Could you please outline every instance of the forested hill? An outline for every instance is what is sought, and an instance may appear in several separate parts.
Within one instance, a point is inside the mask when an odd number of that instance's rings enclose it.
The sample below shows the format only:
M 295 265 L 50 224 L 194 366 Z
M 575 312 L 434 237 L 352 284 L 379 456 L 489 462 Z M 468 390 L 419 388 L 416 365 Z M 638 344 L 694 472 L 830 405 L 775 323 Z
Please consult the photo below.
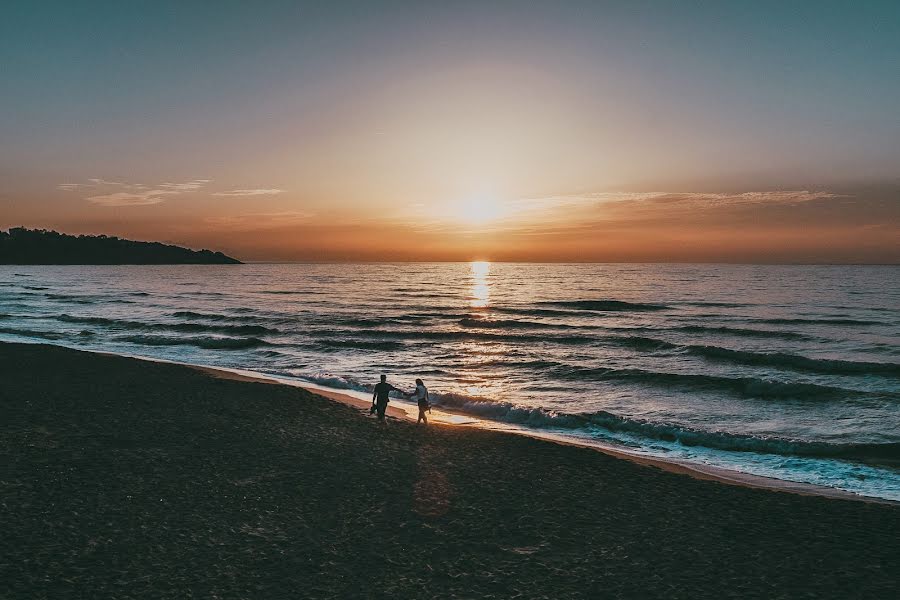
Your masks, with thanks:
M 219 252 L 204 250 L 197 251 L 182 247 L 154 242 L 135 241 L 102 235 L 93 236 L 85 235 L 73 236 L 53 231 L 21 228 L 13 228 L 6 232 L 0 230 L 0 264 L 242 264 L 238 260 Z

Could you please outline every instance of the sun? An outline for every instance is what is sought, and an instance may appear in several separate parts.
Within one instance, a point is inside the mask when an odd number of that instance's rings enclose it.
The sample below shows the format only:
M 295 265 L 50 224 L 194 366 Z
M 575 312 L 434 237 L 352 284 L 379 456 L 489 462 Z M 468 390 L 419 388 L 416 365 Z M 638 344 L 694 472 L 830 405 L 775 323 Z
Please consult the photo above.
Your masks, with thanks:
M 460 203 L 457 216 L 459 220 L 469 225 L 478 227 L 487 225 L 497 221 L 503 217 L 503 212 L 502 205 L 493 197 L 486 195 L 479 195 L 466 199 Z

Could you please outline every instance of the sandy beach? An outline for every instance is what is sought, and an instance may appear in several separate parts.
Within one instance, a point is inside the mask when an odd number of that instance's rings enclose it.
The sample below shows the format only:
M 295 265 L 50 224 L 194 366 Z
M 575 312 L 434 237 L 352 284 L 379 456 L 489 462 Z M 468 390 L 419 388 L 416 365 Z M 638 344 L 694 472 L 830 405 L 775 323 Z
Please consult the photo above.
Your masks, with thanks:
M 0 597 L 418 598 L 724 598 L 885 598 L 897 595 L 900 566 L 900 507 L 722 484 L 572 446 L 474 428 L 445 426 L 419 427 L 397 416 L 381 427 L 365 410 L 294 387 L 230 378 L 188 367 L 37 345 L 0 344 L 0 395 L 3 466 L 0 482 L 4 534 L 0 556 Z

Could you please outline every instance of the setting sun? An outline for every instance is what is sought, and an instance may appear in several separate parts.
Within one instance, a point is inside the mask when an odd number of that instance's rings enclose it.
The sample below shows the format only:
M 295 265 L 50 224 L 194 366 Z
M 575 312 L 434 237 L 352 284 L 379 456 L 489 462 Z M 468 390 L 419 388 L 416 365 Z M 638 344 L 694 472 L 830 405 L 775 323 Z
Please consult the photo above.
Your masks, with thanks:
M 462 222 L 469 225 L 479 227 L 488 225 L 504 217 L 504 212 L 499 202 L 494 198 L 488 195 L 479 195 L 471 197 L 462 203 L 459 208 L 458 219 Z

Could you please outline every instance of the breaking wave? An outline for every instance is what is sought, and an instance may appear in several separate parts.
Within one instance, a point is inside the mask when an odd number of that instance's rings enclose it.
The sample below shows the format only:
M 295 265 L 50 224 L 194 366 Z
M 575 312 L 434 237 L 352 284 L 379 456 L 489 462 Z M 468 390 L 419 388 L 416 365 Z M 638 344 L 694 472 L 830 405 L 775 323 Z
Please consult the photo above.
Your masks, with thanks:
M 664 423 L 656 423 L 646 420 L 626 418 L 605 411 L 583 414 L 572 414 L 516 405 L 505 402 L 494 402 L 487 399 L 456 394 L 432 394 L 434 404 L 453 411 L 493 420 L 540 428 L 561 428 L 566 429 L 601 428 L 614 433 L 628 433 L 649 439 L 731 451 L 855 460 L 879 463 L 900 464 L 900 443 L 830 443 L 736 434 L 718 431 L 708 431 Z

